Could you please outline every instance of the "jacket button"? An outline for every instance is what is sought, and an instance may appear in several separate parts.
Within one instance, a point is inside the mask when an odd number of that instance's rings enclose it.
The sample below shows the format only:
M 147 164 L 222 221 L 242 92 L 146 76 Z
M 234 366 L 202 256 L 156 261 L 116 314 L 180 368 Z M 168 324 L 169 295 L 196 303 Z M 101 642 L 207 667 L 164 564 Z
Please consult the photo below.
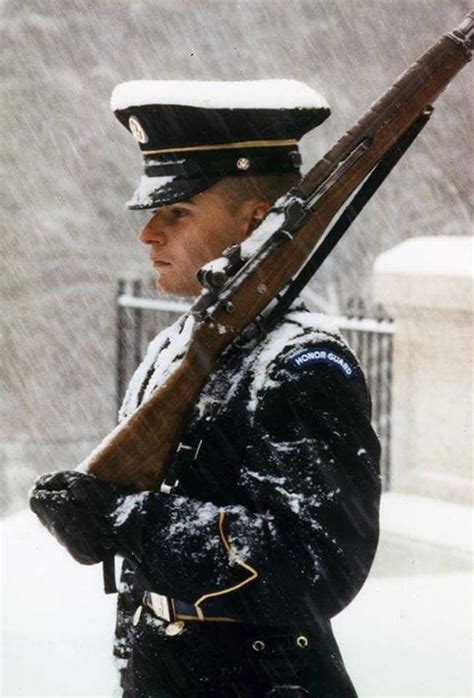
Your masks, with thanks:
M 261 640 L 256 640 L 252 643 L 252 647 L 255 651 L 259 652 L 265 649 L 265 643 Z
M 309 644 L 309 641 L 307 637 L 302 635 L 301 635 L 297 637 L 296 642 L 298 646 L 302 648 L 306 648 Z

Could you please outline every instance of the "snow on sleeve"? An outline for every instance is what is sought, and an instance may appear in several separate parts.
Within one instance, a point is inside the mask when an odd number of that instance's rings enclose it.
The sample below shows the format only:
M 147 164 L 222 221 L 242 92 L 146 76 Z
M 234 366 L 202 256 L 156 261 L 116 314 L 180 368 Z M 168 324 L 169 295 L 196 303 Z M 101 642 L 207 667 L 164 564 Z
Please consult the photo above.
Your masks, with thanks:
M 297 80 L 272 79 L 268 80 L 240 81 L 207 81 L 139 80 L 122 83 L 116 86 L 111 96 L 111 107 L 113 111 L 126 109 L 132 106 L 141 106 L 149 104 L 171 104 L 214 109 L 224 108 L 229 109 L 255 108 L 268 109 L 295 108 L 305 109 L 320 108 L 330 108 L 325 98 L 307 85 Z
M 114 526 L 118 527 L 125 523 L 133 511 L 142 506 L 144 502 L 149 496 L 149 492 L 142 492 L 138 494 L 124 496 L 119 504 L 112 513 L 112 520 Z

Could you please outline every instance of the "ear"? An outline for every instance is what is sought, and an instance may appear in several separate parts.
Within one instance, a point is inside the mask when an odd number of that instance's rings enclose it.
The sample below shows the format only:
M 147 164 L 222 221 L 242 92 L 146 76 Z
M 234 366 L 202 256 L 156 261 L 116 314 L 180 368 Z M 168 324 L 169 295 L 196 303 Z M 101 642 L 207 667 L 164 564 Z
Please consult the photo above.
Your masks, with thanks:
M 245 227 L 244 236 L 247 237 L 258 227 L 268 211 L 272 207 L 268 202 L 260 200 L 246 202 L 243 207 L 245 209 L 243 212 L 243 222 Z

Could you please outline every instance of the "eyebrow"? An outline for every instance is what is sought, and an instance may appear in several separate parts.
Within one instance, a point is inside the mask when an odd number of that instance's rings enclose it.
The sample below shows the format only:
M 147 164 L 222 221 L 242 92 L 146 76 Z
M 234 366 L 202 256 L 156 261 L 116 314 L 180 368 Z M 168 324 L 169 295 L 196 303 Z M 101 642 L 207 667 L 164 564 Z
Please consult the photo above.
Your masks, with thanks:
M 174 202 L 153 208 L 148 209 L 153 216 L 157 212 L 164 209 L 170 209 L 173 207 L 184 205 L 189 205 L 195 207 L 197 205 L 191 198 L 186 200 Z

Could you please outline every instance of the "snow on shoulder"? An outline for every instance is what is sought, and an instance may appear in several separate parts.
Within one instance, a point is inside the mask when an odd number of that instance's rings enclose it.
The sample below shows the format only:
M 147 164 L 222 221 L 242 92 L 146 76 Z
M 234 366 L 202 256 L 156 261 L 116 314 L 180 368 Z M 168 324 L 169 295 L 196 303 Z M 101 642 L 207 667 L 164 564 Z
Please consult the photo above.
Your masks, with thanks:
M 239 81 L 189 81 L 167 80 L 138 80 L 125 82 L 116 86 L 111 97 L 111 107 L 113 111 L 151 104 L 169 104 L 214 109 L 314 109 L 328 109 L 329 106 L 325 98 L 307 85 L 299 81 L 291 79 L 271 79 L 267 80 Z
M 333 343 L 341 346 L 345 346 L 335 322 L 330 318 L 321 314 L 297 309 L 300 302 L 298 298 L 294 303 L 295 308 L 286 316 L 286 320 L 263 340 L 259 344 L 256 356 L 251 355 L 251 364 L 250 369 L 252 376 L 250 388 L 250 398 L 246 408 L 252 413 L 256 411 L 260 392 L 279 385 L 269 377 L 269 369 L 283 352 L 291 348 L 312 345 L 310 344 L 329 340 Z

